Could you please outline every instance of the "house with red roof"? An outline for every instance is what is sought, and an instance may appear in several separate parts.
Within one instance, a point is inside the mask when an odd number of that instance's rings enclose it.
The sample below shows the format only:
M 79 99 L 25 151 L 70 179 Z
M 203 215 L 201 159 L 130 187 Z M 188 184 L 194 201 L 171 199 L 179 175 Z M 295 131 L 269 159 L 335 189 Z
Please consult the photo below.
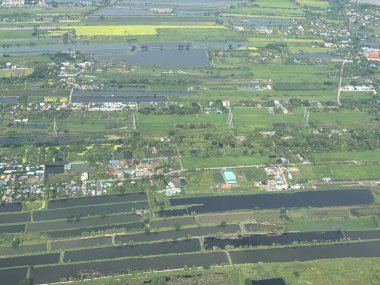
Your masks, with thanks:
M 379 51 L 372 51 L 367 55 L 367 59 L 373 61 L 380 61 L 380 56 Z

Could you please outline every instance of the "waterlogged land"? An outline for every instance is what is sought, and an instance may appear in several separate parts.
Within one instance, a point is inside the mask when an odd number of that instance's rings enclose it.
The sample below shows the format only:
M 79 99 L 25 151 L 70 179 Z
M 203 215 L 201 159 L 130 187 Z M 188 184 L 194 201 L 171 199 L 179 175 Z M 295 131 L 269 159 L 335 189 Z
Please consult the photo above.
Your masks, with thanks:
M 380 226 L 379 153 L 379 66 L 376 60 L 379 44 L 378 7 L 349 2 L 317 0 L 195 1 L 121 1 L 81 3 L 74 0 L 19 7 L 3 2 L 0 13 L 3 19 L 0 31 L 0 184 L 0 278 L 4 284 L 43 284 L 59 282 L 77 284 L 243 284 L 270 278 L 282 278 L 286 284 L 378 284 Z

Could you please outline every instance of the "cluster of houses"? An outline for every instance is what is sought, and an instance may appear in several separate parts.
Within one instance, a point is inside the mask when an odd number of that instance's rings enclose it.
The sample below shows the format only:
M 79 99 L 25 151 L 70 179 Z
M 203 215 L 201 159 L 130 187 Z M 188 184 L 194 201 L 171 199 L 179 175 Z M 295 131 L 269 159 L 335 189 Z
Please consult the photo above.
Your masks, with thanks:
M 2 190 L 2 194 L 1 201 L 7 203 L 17 200 L 22 200 L 30 194 L 33 194 L 39 197 L 43 197 L 45 192 L 43 185 L 45 173 L 45 165 L 27 165 L 16 162 L 0 162 L 0 186 Z
M 289 189 L 294 190 L 298 190 L 302 187 L 300 184 L 296 184 L 290 185 L 287 180 L 291 180 L 300 176 L 300 172 L 298 168 L 294 167 L 278 167 L 272 166 L 274 167 L 265 167 L 265 171 L 267 175 L 270 179 L 267 180 L 264 186 L 264 190 L 268 192 L 281 191 Z
M 372 61 L 380 61 L 380 49 L 364 47 L 363 49 L 363 53 L 367 60 Z

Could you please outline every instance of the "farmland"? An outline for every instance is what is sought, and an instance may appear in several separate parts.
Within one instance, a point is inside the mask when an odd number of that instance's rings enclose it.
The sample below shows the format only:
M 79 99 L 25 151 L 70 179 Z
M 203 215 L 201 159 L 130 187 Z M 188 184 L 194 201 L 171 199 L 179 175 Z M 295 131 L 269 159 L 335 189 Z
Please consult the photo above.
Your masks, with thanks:
M 223 29 L 223 26 L 201 25 L 138 25 L 116 26 L 110 26 L 61 26 L 60 28 L 64 30 L 74 29 L 78 36 L 145 36 L 156 35 L 160 29 Z
M 46 1 L 4 1 L 0 5 L 0 43 L 0 282 L 8 285 L 69 284 L 99 285 L 108 284 L 225 284 L 242 285 L 269 278 L 283 279 L 286 284 L 378 284 L 380 225 L 380 100 L 378 5 L 362 5 L 353 1 L 302 0 L 190 0 Z

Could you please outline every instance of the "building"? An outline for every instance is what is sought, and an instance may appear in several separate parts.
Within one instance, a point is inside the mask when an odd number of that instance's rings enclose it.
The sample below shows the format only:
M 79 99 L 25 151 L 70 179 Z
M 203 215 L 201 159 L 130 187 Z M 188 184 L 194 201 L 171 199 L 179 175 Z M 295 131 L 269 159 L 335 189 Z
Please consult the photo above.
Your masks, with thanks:
M 235 175 L 233 171 L 230 169 L 226 169 L 228 170 L 222 171 L 222 175 L 224 180 L 226 184 L 237 184 L 237 180 Z
M 380 56 L 379 51 L 372 51 L 367 55 L 367 59 L 373 61 L 380 61 Z

